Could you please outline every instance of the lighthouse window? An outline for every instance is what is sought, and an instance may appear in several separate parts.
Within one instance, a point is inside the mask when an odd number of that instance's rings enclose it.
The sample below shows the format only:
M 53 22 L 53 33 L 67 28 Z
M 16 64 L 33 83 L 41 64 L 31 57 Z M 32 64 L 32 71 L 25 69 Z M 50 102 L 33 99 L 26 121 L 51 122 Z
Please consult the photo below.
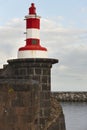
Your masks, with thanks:
M 38 42 L 36 40 L 32 40 L 32 44 L 36 44 Z

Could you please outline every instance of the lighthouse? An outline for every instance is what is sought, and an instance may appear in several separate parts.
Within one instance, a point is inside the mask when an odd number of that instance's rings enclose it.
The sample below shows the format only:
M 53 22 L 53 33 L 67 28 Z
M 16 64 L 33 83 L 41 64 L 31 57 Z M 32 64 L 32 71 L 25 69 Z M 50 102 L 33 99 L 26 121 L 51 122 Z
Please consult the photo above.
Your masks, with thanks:
M 25 16 L 26 24 L 26 45 L 24 47 L 20 47 L 18 51 L 18 58 L 47 58 L 47 50 L 46 48 L 41 46 L 40 43 L 40 16 L 38 16 L 36 12 L 36 8 L 34 4 L 35 3 L 32 3 L 30 9 L 29 7 L 29 11 L 28 15 Z
M 40 43 L 39 30 L 40 32 L 40 18 L 36 13 L 36 9 L 33 3 L 32 3 L 30 8 L 29 9 L 29 13 L 26 17 L 25 15 L 26 23 L 26 44 L 24 47 L 20 47 L 18 51 L 18 58 L 14 59 L 11 59 L 7 60 L 8 64 L 4 65 L 2 69 L 0 69 L 0 130 L 65 130 L 64 117 L 62 109 L 56 99 L 52 96 L 51 89 L 51 69 L 54 64 L 58 63 L 58 59 L 48 58 L 47 57 L 47 50 L 46 48 L 41 46 Z

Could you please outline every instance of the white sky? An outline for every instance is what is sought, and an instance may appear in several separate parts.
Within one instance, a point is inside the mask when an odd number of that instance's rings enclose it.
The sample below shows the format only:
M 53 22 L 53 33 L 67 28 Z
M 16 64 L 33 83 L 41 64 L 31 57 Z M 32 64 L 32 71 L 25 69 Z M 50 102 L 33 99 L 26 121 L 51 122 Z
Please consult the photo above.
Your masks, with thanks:
M 49 57 L 59 59 L 59 63 L 55 65 L 53 65 L 52 72 L 52 91 L 87 91 L 87 0 L 57 0 L 53 1 L 49 0 L 45 1 L 39 0 L 22 0 L 20 3 L 20 0 L 14 0 L 16 1 L 8 0 L 0 0 L 0 66 L 2 67 L 3 63 L 4 65 L 8 59 L 17 58 L 17 54 L 18 48 L 25 45 L 25 41 L 23 40 L 27 39 L 23 33 L 27 30 L 25 30 L 25 25 L 24 16 L 28 14 L 28 9 L 31 3 L 34 2 L 36 6 L 37 10 L 37 14 L 41 16 L 41 39 L 41 45 L 42 45 L 48 48 L 48 51 Z

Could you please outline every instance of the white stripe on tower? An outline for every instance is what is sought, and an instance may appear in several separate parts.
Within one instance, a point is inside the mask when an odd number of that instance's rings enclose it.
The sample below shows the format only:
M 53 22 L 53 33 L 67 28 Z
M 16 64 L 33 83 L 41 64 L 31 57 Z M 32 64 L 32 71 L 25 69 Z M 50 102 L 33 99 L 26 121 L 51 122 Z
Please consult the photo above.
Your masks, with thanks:
M 26 39 L 31 39 L 32 38 L 36 39 L 40 39 L 40 33 L 38 29 L 32 28 L 31 30 L 30 28 L 26 30 Z

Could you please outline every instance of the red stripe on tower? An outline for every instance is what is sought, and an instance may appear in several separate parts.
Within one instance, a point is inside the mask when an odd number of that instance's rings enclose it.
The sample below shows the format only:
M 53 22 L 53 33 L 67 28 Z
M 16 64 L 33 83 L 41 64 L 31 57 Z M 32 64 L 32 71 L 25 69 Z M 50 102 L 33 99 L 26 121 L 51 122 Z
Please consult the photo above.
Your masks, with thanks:
M 25 16 L 26 20 L 26 45 L 23 47 L 19 48 L 18 54 L 18 58 L 28 58 L 32 57 L 30 58 L 35 57 L 41 57 L 41 52 L 42 54 L 42 55 L 44 58 L 43 54 L 47 53 L 47 49 L 46 48 L 41 46 L 40 43 L 40 16 L 37 16 L 36 11 L 36 7 L 35 9 L 34 3 L 32 3 L 30 8 L 29 9 L 29 15 Z M 30 55 L 32 54 L 31 50 L 32 52 L 33 50 L 33 54 L 36 54 L 36 56 L 34 55 Z
M 40 29 L 40 19 L 32 18 L 28 19 L 27 18 L 26 24 L 26 28 L 35 28 Z

